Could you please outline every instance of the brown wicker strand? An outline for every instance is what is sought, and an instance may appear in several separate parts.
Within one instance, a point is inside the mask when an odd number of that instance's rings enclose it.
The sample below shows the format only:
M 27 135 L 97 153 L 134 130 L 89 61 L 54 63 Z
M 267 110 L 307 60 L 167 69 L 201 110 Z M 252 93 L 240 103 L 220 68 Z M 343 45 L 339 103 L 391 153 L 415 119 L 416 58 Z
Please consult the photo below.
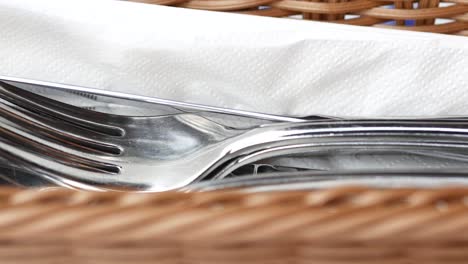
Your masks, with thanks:
M 303 19 L 307 20 L 326 21 L 352 25 L 385 27 L 389 28 L 450 34 L 467 35 L 468 26 L 466 16 L 468 12 L 468 0 L 130 0 L 132 1 L 166 5 L 172 5 L 189 8 L 240 13 L 245 14 L 276 17 L 289 17 L 294 15 L 301 14 Z M 436 24 L 438 18 L 453 20 L 451 24 Z M 383 24 L 388 21 L 396 21 L 396 25 Z M 415 21 L 414 26 L 406 22 Z M 452 5 L 445 6 L 446 2 Z
M 361 187 L 344 187 L 340 188 L 313 191 L 252 193 L 244 193 L 237 191 L 227 191 L 200 193 L 183 193 L 173 192 L 150 194 L 112 193 L 94 193 L 59 189 L 41 190 L 0 189 L 0 263 L 7 263 L 162 263 L 259 263 L 376 263 L 464 263 L 468 257 L 468 189 L 460 188 L 418 189 L 372 189 Z

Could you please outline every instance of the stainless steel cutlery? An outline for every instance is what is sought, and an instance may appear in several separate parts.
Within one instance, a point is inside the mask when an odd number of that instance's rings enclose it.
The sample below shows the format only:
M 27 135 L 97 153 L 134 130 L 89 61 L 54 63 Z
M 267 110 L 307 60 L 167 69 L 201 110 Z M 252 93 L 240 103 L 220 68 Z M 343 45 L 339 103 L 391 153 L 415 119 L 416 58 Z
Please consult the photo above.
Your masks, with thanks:
M 272 170 L 283 173 L 284 181 L 298 179 L 291 175 L 307 169 L 307 181 L 312 184 L 317 178 L 339 179 L 329 175 L 351 174 L 351 168 L 344 166 L 283 166 L 265 161 L 298 155 L 312 157 L 312 162 L 346 156 L 371 155 L 384 159 L 390 154 L 399 157 L 417 157 L 417 161 L 404 167 L 394 166 L 396 170 L 407 169 L 403 173 L 410 176 L 435 167 L 428 166 L 428 161 L 450 170 L 464 171 L 468 157 L 468 120 L 463 117 L 449 117 L 381 119 L 352 119 L 315 116 L 301 118 L 272 115 L 190 104 L 148 97 L 136 96 L 85 88 L 12 78 L 0 77 L 4 82 L 0 82 L 0 160 L 4 173 L 3 177 L 14 183 L 15 172 L 22 183 L 27 177 L 37 177 L 38 186 L 48 182 L 62 186 L 92 190 L 115 190 L 162 191 L 199 186 L 240 186 L 239 181 L 245 181 L 247 186 L 263 176 L 256 171 L 254 175 L 238 177 L 235 172 L 253 164 L 270 164 Z M 103 101 L 108 104 L 115 103 L 126 105 L 134 104 L 147 109 L 164 108 L 163 114 L 134 116 L 105 113 L 82 108 L 37 94 L 33 89 L 38 86 L 48 89 L 70 92 L 80 96 L 93 95 L 87 99 Z M 354 177 L 358 175 L 368 175 L 370 169 L 363 163 L 352 168 Z M 391 168 L 387 167 L 385 173 L 374 166 L 372 170 L 378 174 L 390 174 Z M 34 85 L 32 89 L 23 89 L 14 84 Z

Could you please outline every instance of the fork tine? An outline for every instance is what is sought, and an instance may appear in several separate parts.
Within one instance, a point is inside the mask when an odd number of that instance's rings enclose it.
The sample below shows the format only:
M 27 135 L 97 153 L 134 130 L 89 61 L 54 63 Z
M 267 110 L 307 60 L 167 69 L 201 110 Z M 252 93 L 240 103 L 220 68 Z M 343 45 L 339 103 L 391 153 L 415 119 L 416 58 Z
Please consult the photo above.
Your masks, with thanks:
M 77 179 L 63 173 L 56 173 L 66 166 L 51 160 L 43 159 L 42 157 L 29 153 L 18 148 L 10 142 L 0 137 L 0 153 L 1 161 L 7 163 L 2 167 L 7 167 L 2 172 L 2 179 L 14 185 L 31 186 L 31 185 L 35 187 L 47 185 L 48 182 L 54 184 L 65 187 L 71 188 L 92 190 L 99 191 L 103 189 L 95 186 L 95 184 L 90 184 L 85 182 L 77 181 Z M 6 172 L 7 170 L 11 171 L 10 175 Z M 22 179 L 23 177 L 28 177 L 31 179 Z M 52 170 L 51 168 L 56 168 L 56 171 Z M 15 167 L 20 167 L 20 171 Z M 21 174 L 19 179 L 17 174 Z M 34 155 L 34 159 L 30 158 Z
M 62 145 L 59 145 L 45 140 L 14 127 L 9 121 L 3 120 L 0 119 L 0 140 L 4 142 L 8 142 L 17 149 L 33 153 L 45 159 L 53 160 L 57 163 L 60 163 L 67 166 L 91 172 L 111 174 L 116 174 L 120 172 L 120 167 L 116 165 L 104 162 L 98 161 L 96 157 L 84 153 L 80 153 Z
M 110 154 L 116 155 L 121 154 L 122 150 L 116 145 L 105 143 L 105 137 L 98 133 L 93 133 L 93 131 L 83 131 L 70 126 L 61 121 L 44 117 L 31 112 L 27 111 L 7 101 L 0 99 L 0 116 L 15 124 L 23 130 L 28 130 L 37 135 L 39 135 L 53 141 L 84 151 L 88 151 L 93 153 Z
M 25 164 L 19 157 L 15 157 L 5 150 L 0 148 L 0 185 L 6 184 L 21 187 L 36 187 L 51 186 L 51 181 L 44 177 L 40 177 L 38 173 L 31 169 L 31 166 L 25 166 Z
M 0 81 L 0 95 L 2 98 L 31 112 L 51 117 L 68 123 L 78 127 L 84 128 L 111 136 L 122 136 L 126 133 L 121 128 L 106 124 L 113 124 L 112 115 L 95 112 L 59 102 L 48 98 L 25 90 L 9 84 Z

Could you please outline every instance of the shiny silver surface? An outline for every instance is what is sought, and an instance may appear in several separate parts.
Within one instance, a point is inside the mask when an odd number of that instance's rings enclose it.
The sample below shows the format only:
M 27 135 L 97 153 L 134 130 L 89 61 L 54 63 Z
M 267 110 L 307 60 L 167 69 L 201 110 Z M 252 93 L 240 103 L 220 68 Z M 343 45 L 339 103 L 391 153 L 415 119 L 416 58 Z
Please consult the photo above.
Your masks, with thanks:
M 344 186 L 364 186 L 380 188 L 407 188 L 411 187 L 420 188 L 430 188 L 444 186 L 468 186 L 468 173 L 466 169 L 462 170 L 433 170 L 393 171 L 385 171 L 381 170 L 367 171 L 313 171 L 291 172 L 282 172 L 243 176 L 233 178 L 196 183 L 180 189 L 180 191 L 187 192 L 213 191 L 227 189 L 237 189 L 241 188 L 244 192 L 278 191 L 307 190 Z
M 468 148 L 468 122 L 461 120 L 336 120 L 276 123 L 243 129 L 227 127 L 193 113 L 151 117 L 139 117 L 112 115 L 83 109 L 48 99 L 7 84 L 2 84 L 0 91 L 0 155 L 6 162 L 27 172 L 34 172 L 39 176 L 58 185 L 94 190 L 116 190 L 127 189 L 143 191 L 162 191 L 180 188 L 203 179 L 227 177 L 241 165 L 285 154 L 324 151 L 348 150 L 357 151 L 379 148 L 397 149 L 407 151 L 423 151 L 447 153 L 465 159 Z
M 232 109 L 203 105 L 145 96 L 136 95 L 91 88 L 70 85 L 23 78 L 8 76 L 0 76 L 0 81 L 10 83 L 14 85 L 26 85 L 30 88 L 39 87 L 47 89 L 53 89 L 59 91 L 65 91 L 84 96 L 90 99 L 97 98 L 104 104 L 111 105 L 117 102 L 125 101 L 125 105 L 131 106 L 135 105 L 140 108 L 144 107 L 150 109 L 157 107 L 164 113 L 171 114 L 193 112 L 201 112 L 225 114 L 268 121 L 283 122 L 298 122 L 307 120 L 328 119 L 324 116 L 315 115 L 304 117 L 294 117 L 268 114 L 241 110 Z
M 315 139 L 311 143 L 301 144 L 293 144 L 277 147 L 266 148 L 234 159 L 227 165 L 218 171 L 212 179 L 220 179 L 227 178 L 236 171 L 253 164 L 272 164 L 276 166 L 294 168 L 298 171 L 363 171 L 384 170 L 388 171 L 397 170 L 405 170 L 409 172 L 417 170 L 445 169 L 449 170 L 458 169 L 468 169 L 468 159 L 467 144 L 460 141 L 447 141 L 427 138 L 419 140 L 414 138 L 368 137 L 357 136 L 350 140 L 341 137 L 341 141 L 330 138 L 322 141 Z
M 292 116 L 276 115 L 256 112 L 203 105 L 159 98 L 131 94 L 65 84 L 30 79 L 17 77 L 0 75 L 0 82 L 6 82 L 14 85 L 47 96 L 55 92 L 72 94 L 80 96 L 95 104 L 98 103 L 97 109 L 93 105 L 92 110 L 109 110 L 105 108 L 111 108 L 111 111 L 104 111 L 112 114 L 137 115 L 156 115 L 186 113 L 196 113 L 211 118 L 214 116 L 220 118 L 216 115 L 221 113 L 221 119 L 229 119 L 229 123 L 233 121 L 233 117 L 239 117 L 245 119 L 240 122 L 246 122 L 247 119 L 258 124 L 273 122 L 291 122 L 341 120 L 383 120 L 399 120 L 403 119 L 408 120 L 468 120 L 467 116 L 444 116 L 422 117 L 415 116 L 409 117 L 383 117 L 379 118 L 375 117 L 360 117 L 350 116 L 344 117 L 330 116 L 319 114 L 304 116 Z M 76 99 L 72 97 L 69 101 L 68 98 L 60 97 L 65 103 L 76 105 Z M 130 111 L 120 108 L 130 108 Z

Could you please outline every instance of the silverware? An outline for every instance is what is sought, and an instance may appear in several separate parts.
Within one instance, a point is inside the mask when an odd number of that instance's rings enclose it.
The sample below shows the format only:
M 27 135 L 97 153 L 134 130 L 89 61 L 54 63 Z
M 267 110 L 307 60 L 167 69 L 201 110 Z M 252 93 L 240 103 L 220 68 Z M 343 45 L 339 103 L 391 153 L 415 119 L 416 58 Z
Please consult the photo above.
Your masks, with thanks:
M 454 153 L 454 151 L 444 151 L 441 149 L 425 149 L 385 147 L 377 147 L 367 148 L 363 147 L 353 148 L 331 148 L 318 151 L 314 148 L 304 149 L 304 153 L 294 154 L 289 153 L 282 155 L 278 154 L 272 158 L 257 160 L 255 162 L 246 164 L 235 170 L 229 175 L 223 178 L 228 178 L 246 175 L 254 175 L 271 172 L 325 171 L 350 171 L 401 170 L 418 170 L 445 169 L 449 170 L 458 169 L 468 169 L 468 156 L 464 153 Z
M 250 163 L 258 159 L 306 149 L 310 151 L 331 149 L 390 148 L 441 150 L 465 155 L 468 148 L 468 122 L 457 120 L 340 120 L 269 124 L 250 129 L 237 129 L 226 127 L 195 114 L 182 114 L 152 117 L 119 116 L 95 112 L 54 101 L 7 84 L 2 84 L 0 106 L 0 149 L 3 158 L 59 185 L 93 190 L 112 189 L 128 189 L 144 191 L 162 191 L 180 188 L 201 179 L 223 177 L 247 159 Z
M 426 134 L 414 131 L 407 131 L 400 134 L 392 134 L 391 128 L 387 131 L 365 132 L 366 127 L 361 127 L 363 135 L 343 132 L 347 129 L 344 123 L 342 127 L 338 128 L 334 133 L 332 128 L 329 135 L 319 135 L 315 139 L 313 135 L 306 139 L 307 143 L 291 143 L 278 146 L 271 145 L 261 150 L 255 151 L 235 158 L 219 169 L 212 179 L 222 179 L 227 177 L 236 170 L 249 164 L 262 163 L 269 159 L 276 159 L 283 156 L 302 155 L 321 157 L 328 159 L 345 154 L 353 156 L 358 155 L 373 155 L 381 159 L 386 159 L 385 154 L 395 154 L 393 161 L 408 158 L 415 158 L 420 160 L 412 164 L 394 164 L 393 168 L 398 166 L 402 169 L 435 168 L 442 166 L 453 168 L 468 168 L 467 140 L 456 136 L 450 139 L 445 135 L 436 135 Z M 367 161 L 355 162 L 354 167 L 348 168 L 341 162 L 328 167 L 317 166 L 307 170 L 318 170 L 323 171 L 341 169 L 339 170 L 374 167 L 391 163 L 391 158 L 386 162 Z M 436 163 L 428 166 L 426 162 Z M 296 167 L 301 168 L 301 166 L 295 165 L 289 167 Z M 280 164 L 277 160 L 272 164 Z M 411 136 L 411 132 L 417 132 Z M 309 163 L 315 161 L 311 159 Z M 306 170 L 303 166 L 301 170 Z
M 214 180 L 195 183 L 179 189 L 179 191 L 186 192 L 190 192 L 211 191 L 229 189 L 241 189 L 246 192 L 277 191 L 306 190 L 328 188 L 343 186 L 366 186 L 378 188 L 408 188 L 412 187 L 421 188 L 427 188 L 445 186 L 464 186 L 468 185 L 468 173 L 466 169 L 432 170 L 408 170 L 404 171 L 392 170 L 386 170 L 362 171 L 358 170 L 350 171 L 315 171 L 283 172 L 267 173 L 254 175 L 240 176 L 218 180 Z
M 55 92 L 72 94 L 80 96 L 88 99 L 94 103 L 101 103 L 101 105 L 110 106 L 116 105 L 136 108 L 151 115 L 160 114 L 196 113 L 212 119 L 212 115 L 221 114 L 222 119 L 228 118 L 230 123 L 233 116 L 249 119 L 257 120 L 257 124 L 273 122 L 297 122 L 310 121 L 351 120 L 380 120 L 384 119 L 389 120 L 458 120 L 463 121 L 468 119 L 464 116 L 410 117 L 375 117 L 371 118 L 367 117 L 358 117 L 354 116 L 342 117 L 317 114 L 305 116 L 291 116 L 277 115 L 241 110 L 210 106 L 145 96 L 116 92 L 105 90 L 44 81 L 30 79 L 17 77 L 0 75 L 0 83 L 7 82 L 30 90 L 45 89 L 40 91 L 45 91 L 46 95 L 51 94 Z M 73 105 L 75 101 L 68 101 L 66 102 Z
M 49 90 L 48 92 L 59 91 L 72 93 L 96 101 L 108 104 L 115 104 L 131 106 L 135 106 L 139 108 L 156 109 L 166 114 L 187 113 L 214 113 L 223 114 L 224 118 L 230 115 L 266 121 L 279 122 L 299 122 L 309 120 L 329 119 L 324 116 L 315 115 L 303 117 L 297 117 L 285 116 L 261 113 L 250 111 L 232 109 L 196 104 L 158 98 L 110 91 L 84 87 L 49 82 L 8 76 L 0 76 L 0 81 L 9 83 L 15 85 L 26 85 L 26 87 L 33 89 L 38 87 Z

